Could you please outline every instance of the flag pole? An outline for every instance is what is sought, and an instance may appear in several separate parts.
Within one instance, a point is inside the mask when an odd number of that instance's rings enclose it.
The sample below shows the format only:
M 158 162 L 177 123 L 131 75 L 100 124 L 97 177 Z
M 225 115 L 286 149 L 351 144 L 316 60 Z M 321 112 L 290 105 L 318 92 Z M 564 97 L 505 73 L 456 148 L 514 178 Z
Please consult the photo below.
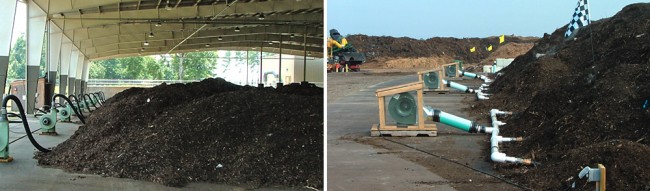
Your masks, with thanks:
M 590 33 L 590 40 L 592 56 L 592 62 L 595 66 L 596 63 L 595 60 L 595 55 L 593 39 L 594 38 L 592 28 L 593 26 L 591 25 L 592 21 L 591 23 L 590 13 L 588 13 L 587 16 Z M 585 0 L 587 7 L 587 11 L 589 12 L 591 10 L 590 7 L 588 0 Z

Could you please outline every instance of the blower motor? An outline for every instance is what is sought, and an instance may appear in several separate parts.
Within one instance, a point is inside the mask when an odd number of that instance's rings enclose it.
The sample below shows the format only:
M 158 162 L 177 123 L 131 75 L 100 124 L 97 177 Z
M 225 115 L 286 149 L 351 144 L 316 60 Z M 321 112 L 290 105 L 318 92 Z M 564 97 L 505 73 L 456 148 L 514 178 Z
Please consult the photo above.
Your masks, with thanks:
M 397 124 L 406 125 L 411 125 L 416 124 L 417 106 L 415 98 L 408 92 L 404 92 L 399 94 L 393 95 L 390 100 L 388 106 L 388 112 L 391 118 L 396 121 Z

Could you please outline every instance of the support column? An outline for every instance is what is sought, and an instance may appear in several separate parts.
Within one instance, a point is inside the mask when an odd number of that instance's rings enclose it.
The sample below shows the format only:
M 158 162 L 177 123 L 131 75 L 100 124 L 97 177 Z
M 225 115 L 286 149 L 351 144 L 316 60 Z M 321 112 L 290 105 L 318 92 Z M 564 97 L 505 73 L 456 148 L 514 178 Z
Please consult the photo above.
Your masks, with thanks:
M 26 107 L 25 109 L 27 114 L 33 114 L 34 111 L 39 74 L 41 57 L 45 32 L 46 20 L 46 14 L 39 6 L 32 1 L 27 1 L 27 51 L 27 59 L 26 78 L 27 82 Z
M 278 72 L 278 77 L 279 79 L 277 84 L 276 85 L 276 89 L 278 89 L 282 88 L 283 84 L 282 67 L 282 52 L 283 36 L 284 35 L 280 34 L 279 55 L 279 60 L 278 65 L 279 63 Z
M 305 26 L 305 32 L 303 38 L 303 43 L 304 55 L 303 60 L 304 58 L 303 71 L 303 82 L 302 80 L 301 84 L 308 84 L 308 82 L 306 78 L 307 68 L 307 50 L 306 48 L 307 26 Z
M 82 73 L 84 61 L 85 60 L 84 55 L 80 52 L 79 51 L 78 57 L 76 69 L 76 75 L 74 93 L 75 91 L 75 95 L 78 95 L 83 93 L 81 87 Z
M 0 47 L 0 89 L 1 93 L 4 97 L 6 84 L 8 67 L 9 61 L 9 55 L 11 47 L 11 42 L 13 26 L 15 18 L 16 0 L 1 0 L 3 6 L 0 6 L 0 23 L 4 23 L 7 27 L 1 27 L 0 30 Z
M 260 69 L 258 88 L 262 88 L 264 87 L 263 76 L 263 46 L 260 46 Z
M 88 93 L 87 88 L 87 84 L 89 75 L 89 71 L 90 61 L 89 61 L 86 59 L 84 59 L 82 70 L 81 87 L 82 93 Z
M 60 81 L 59 94 L 68 95 L 70 94 L 67 90 L 68 84 L 69 71 L 70 61 L 71 63 L 72 46 L 70 42 L 67 38 L 62 39 L 61 52 L 61 66 L 59 71 L 60 73 Z
M 49 68 L 48 77 L 49 89 L 48 87 L 49 92 L 48 97 L 44 100 L 50 100 L 50 97 L 54 95 L 56 86 L 57 74 L 57 70 L 60 64 L 61 46 L 61 40 L 63 36 L 61 31 L 53 22 L 49 22 L 50 27 L 49 47 Z M 43 104 L 47 105 L 50 104 L 49 101 Z
M 71 95 L 75 95 L 76 97 L 75 91 L 76 69 L 78 61 L 79 56 L 79 51 L 74 48 L 74 46 L 71 54 L 70 57 L 69 73 L 68 86 L 68 94 Z

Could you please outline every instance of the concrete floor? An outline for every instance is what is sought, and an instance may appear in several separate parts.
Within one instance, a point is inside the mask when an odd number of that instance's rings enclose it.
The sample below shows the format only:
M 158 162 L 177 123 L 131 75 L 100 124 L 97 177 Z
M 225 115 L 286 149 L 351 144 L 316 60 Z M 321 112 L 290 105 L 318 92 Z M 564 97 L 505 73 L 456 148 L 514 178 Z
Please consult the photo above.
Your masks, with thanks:
M 328 152 L 327 164 L 328 190 L 483 190 L 487 189 L 508 190 L 518 190 L 511 186 L 466 168 L 388 141 L 378 137 L 369 137 L 372 124 L 377 124 L 379 119 L 375 93 L 376 89 L 417 81 L 417 75 L 395 76 L 394 80 L 373 85 L 327 104 L 328 110 L 327 140 Z M 445 125 L 437 124 L 439 137 L 393 137 L 389 139 L 445 156 L 451 159 L 481 170 L 493 173 L 491 165 L 482 154 L 482 150 L 486 145 L 487 135 L 470 134 Z M 424 97 L 425 104 L 462 117 L 469 117 L 462 110 L 465 106 L 460 102 L 464 99 L 473 99 L 472 95 L 463 94 L 457 90 L 447 94 L 427 93 Z M 481 82 L 477 80 L 454 80 L 463 84 L 478 86 Z M 359 143 L 359 139 L 374 143 L 370 145 Z
M 37 161 L 33 157 L 36 150 L 31 144 L 26 136 L 25 137 L 9 145 L 10 154 L 15 160 L 10 163 L 0 163 L 0 191 L 17 190 L 29 190 L 33 191 L 40 190 L 83 190 L 87 191 L 100 190 L 118 190 L 122 191 L 137 190 L 252 190 L 243 186 L 236 186 L 206 183 L 191 183 L 185 187 L 179 188 L 169 187 L 156 183 L 123 178 L 102 177 L 97 175 L 85 174 L 69 173 L 59 169 L 45 168 L 37 165 Z M 47 148 L 53 147 L 69 138 L 79 127 L 79 125 L 70 123 L 57 123 L 57 128 L 58 136 L 51 136 L 39 135 L 39 130 L 33 134 L 38 143 Z M 22 124 L 10 124 L 10 142 L 26 135 Z M 38 128 L 38 122 L 36 118 L 31 117 L 27 118 L 33 131 Z M 299 190 L 303 188 L 259 188 L 253 190 Z

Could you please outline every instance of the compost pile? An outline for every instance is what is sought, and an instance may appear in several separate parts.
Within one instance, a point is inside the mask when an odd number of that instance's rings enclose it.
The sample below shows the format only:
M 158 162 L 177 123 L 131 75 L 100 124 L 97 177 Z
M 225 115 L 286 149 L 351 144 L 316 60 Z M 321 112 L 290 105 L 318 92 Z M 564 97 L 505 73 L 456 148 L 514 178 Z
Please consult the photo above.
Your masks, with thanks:
M 530 49 L 531 44 L 539 39 L 535 37 L 523 37 L 508 35 L 504 44 L 499 44 L 498 36 L 483 38 L 463 38 L 463 39 L 444 37 L 437 37 L 426 39 L 416 39 L 405 37 L 398 38 L 385 36 L 370 36 L 360 35 L 349 35 L 346 39 L 360 52 L 366 55 L 368 65 L 372 65 L 377 61 L 388 60 L 400 58 L 444 58 L 448 59 L 447 63 L 454 59 L 462 60 L 468 63 L 478 63 L 489 57 L 501 47 L 511 44 L 517 44 L 504 52 L 517 52 L 512 56 L 517 56 L 526 52 Z M 489 52 L 481 49 L 493 44 L 494 52 Z M 494 57 L 508 57 L 512 55 L 504 54 L 497 53 Z M 472 53 L 469 49 L 476 46 L 477 51 Z
M 487 101 L 478 103 L 477 107 L 485 111 L 489 108 L 496 108 L 518 112 L 515 116 L 511 117 L 502 129 L 503 136 L 524 136 L 526 140 L 520 143 L 504 143 L 506 153 L 515 157 L 531 158 L 535 161 L 542 162 L 542 166 L 533 167 L 506 165 L 499 165 L 503 171 L 512 178 L 520 181 L 537 190 L 568 190 L 577 179 L 578 172 L 585 166 L 595 167 L 599 163 L 605 165 L 607 174 L 607 190 L 650 190 L 650 170 L 645 163 L 650 155 L 650 105 L 644 105 L 650 97 L 650 3 L 630 4 L 611 18 L 600 20 L 580 29 L 575 37 L 565 41 L 564 35 L 566 26 L 560 28 L 551 34 L 547 34 L 526 54 L 516 58 L 514 62 L 502 71 L 503 75 L 490 86 L 490 91 L 496 94 Z M 581 190 L 591 190 L 595 187 L 593 183 L 586 184 L 583 179 L 576 182 L 575 187 Z M 595 54 L 592 58 L 592 41 Z
M 80 127 L 71 138 L 60 144 L 48 153 L 38 153 L 36 157 L 40 165 L 51 166 L 74 172 L 99 174 L 103 176 L 122 177 L 151 181 L 170 186 L 183 186 L 190 182 L 212 182 L 257 187 L 262 186 L 323 187 L 323 89 L 310 84 L 285 86 L 281 90 L 234 85 L 222 79 L 207 79 L 202 81 L 188 84 L 164 84 L 151 88 L 131 88 L 114 96 L 88 118 L 86 126 Z

